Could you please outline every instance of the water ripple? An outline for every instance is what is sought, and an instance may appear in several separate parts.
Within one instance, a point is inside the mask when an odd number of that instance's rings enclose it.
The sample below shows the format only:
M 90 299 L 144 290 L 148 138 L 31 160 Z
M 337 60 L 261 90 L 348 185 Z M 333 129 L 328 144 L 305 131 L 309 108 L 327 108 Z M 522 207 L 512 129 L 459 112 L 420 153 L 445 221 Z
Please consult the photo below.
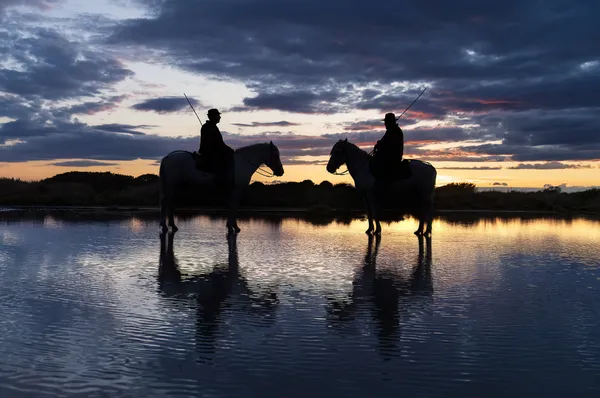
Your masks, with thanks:
M 470 226 L 439 224 L 433 239 L 416 239 L 407 222 L 390 225 L 382 239 L 367 239 L 362 222 L 318 228 L 295 221 L 242 223 L 243 233 L 235 240 L 220 235 L 223 222 L 202 217 L 180 222 L 180 232 L 158 240 L 154 223 L 137 222 L 133 232 L 127 222 L 85 223 L 10 224 L 1 234 L 0 266 L 0 396 L 222 397 L 241 396 L 412 396 L 416 397 L 485 396 L 594 396 L 600 391 L 600 308 L 596 293 L 600 288 L 600 248 L 576 230 L 599 227 L 594 223 L 501 223 Z

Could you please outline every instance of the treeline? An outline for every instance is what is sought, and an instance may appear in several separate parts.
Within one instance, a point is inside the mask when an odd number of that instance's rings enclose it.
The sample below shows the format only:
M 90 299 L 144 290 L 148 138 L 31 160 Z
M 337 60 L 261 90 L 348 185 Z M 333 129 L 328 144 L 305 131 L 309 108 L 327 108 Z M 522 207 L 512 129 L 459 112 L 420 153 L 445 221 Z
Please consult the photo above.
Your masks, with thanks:
M 136 177 L 111 173 L 87 172 L 66 172 L 34 183 L 14 179 L 0 178 L 0 206 L 124 206 L 155 207 L 159 204 L 159 179 L 157 175 L 147 174 Z M 480 191 L 471 183 L 455 183 L 436 188 L 436 209 L 457 210 L 514 210 L 583 212 L 600 213 L 600 188 L 571 193 L 561 192 L 560 188 L 553 187 L 533 192 L 509 191 Z M 348 184 L 332 184 L 326 181 L 319 184 L 307 180 L 300 182 L 292 182 L 269 184 L 254 182 L 248 187 L 241 207 L 254 208 L 282 208 L 354 210 L 363 211 L 363 203 L 353 186 Z M 221 196 L 205 188 L 190 186 L 185 188 L 177 199 L 177 205 L 181 207 L 224 207 Z M 397 209 L 414 204 L 401 196 L 387 199 L 387 207 Z

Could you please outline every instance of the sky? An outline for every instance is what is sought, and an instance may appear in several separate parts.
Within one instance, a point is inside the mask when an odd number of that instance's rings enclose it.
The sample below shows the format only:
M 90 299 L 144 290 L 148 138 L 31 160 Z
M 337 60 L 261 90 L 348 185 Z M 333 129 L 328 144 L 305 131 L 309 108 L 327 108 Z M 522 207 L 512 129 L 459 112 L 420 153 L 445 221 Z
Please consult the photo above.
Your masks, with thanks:
M 200 125 L 183 94 L 188 96 L 204 122 L 208 108 L 218 108 L 223 114 L 219 126 L 227 144 L 234 148 L 272 140 L 279 148 L 286 174 L 278 181 L 351 182 L 350 177 L 328 174 L 325 168 L 333 143 L 346 138 L 369 152 L 384 133 L 383 116 L 388 112 L 399 114 L 426 88 L 425 93 L 398 122 L 405 134 L 405 158 L 426 160 L 438 168 L 438 186 L 453 182 L 471 182 L 482 188 L 542 187 L 547 184 L 579 189 L 600 185 L 600 31 L 595 20 L 600 13 L 600 2 L 589 0 L 507 0 L 500 2 L 473 0 L 408 0 L 391 3 L 381 0 L 117 0 L 0 0 L 0 176 L 34 181 L 67 171 L 105 171 L 133 175 L 158 172 L 159 160 L 173 149 L 198 150 Z M 256 180 L 273 182 L 256 174 Z

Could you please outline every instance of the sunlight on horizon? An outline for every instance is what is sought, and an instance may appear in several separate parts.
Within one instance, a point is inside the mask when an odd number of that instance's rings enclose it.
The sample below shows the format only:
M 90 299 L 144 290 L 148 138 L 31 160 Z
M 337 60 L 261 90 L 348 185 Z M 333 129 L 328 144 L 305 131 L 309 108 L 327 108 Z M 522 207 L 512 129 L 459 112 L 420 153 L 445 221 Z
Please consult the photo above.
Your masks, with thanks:
M 543 188 L 545 184 L 558 185 L 565 184 L 570 187 L 600 186 L 600 177 L 597 168 L 549 170 L 530 170 L 502 169 L 496 170 L 446 169 L 442 167 L 458 167 L 465 166 L 459 162 L 434 162 L 438 173 L 436 187 L 453 182 L 470 182 L 481 188 Z M 51 165 L 56 163 L 83 159 L 62 159 L 55 161 L 35 161 L 15 163 L 0 163 L 0 177 L 20 179 L 26 181 L 36 181 L 59 174 L 72 171 L 87 172 L 108 172 L 129 175 L 136 177 L 143 174 L 158 174 L 159 164 L 154 160 L 145 160 L 139 159 L 126 162 L 98 160 L 104 163 L 117 164 L 113 166 L 69 167 Z M 284 163 L 285 173 L 283 177 L 269 178 L 255 174 L 252 180 L 267 183 L 275 181 L 299 181 L 310 180 L 317 184 L 323 181 L 329 181 L 334 184 L 343 183 L 353 184 L 352 178 L 348 175 L 333 175 L 327 172 L 325 165 L 288 165 Z M 490 162 L 483 162 L 479 167 L 490 166 Z M 347 169 L 343 165 L 337 172 Z M 192 151 L 197 148 L 186 148 Z

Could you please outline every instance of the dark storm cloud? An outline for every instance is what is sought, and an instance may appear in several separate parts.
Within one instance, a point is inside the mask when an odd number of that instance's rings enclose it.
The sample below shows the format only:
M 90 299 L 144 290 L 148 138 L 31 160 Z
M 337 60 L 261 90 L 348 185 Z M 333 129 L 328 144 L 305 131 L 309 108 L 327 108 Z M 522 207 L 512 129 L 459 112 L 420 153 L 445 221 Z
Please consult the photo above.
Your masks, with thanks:
M 544 170 L 567 169 L 580 169 L 591 168 L 591 165 L 577 164 L 567 164 L 556 161 L 538 164 L 525 164 L 521 163 L 513 167 L 509 167 L 509 169 L 521 169 L 540 170 Z
M 570 111 L 578 107 L 594 114 L 599 106 L 600 70 L 597 44 L 600 40 L 600 30 L 596 28 L 595 16 L 600 12 L 600 3 L 591 1 L 572 2 L 565 0 L 510 0 L 498 3 L 467 0 L 449 3 L 441 0 L 403 2 L 401 12 L 376 12 L 390 7 L 387 1 L 295 0 L 289 1 L 261 0 L 205 1 L 199 9 L 192 0 L 142 1 L 154 10 L 150 18 L 129 20 L 121 24 L 109 39 L 111 43 L 131 43 L 167 53 L 167 61 L 187 70 L 245 82 L 257 95 L 245 99 L 238 110 L 271 109 L 303 113 L 331 113 L 355 109 L 401 112 L 416 96 L 426 82 L 432 86 L 406 115 L 417 120 L 439 118 L 459 113 L 467 119 L 491 112 L 503 112 L 509 127 L 485 123 L 479 131 L 469 131 L 469 139 L 488 139 L 493 136 L 505 140 L 501 152 L 508 156 L 535 158 L 545 154 L 563 159 L 596 158 L 597 154 L 587 150 L 582 154 L 573 143 L 587 144 L 597 142 L 597 136 L 588 132 L 600 130 L 600 122 L 585 116 L 570 118 L 570 124 L 577 132 L 565 133 L 565 127 L 548 118 L 538 121 L 539 133 L 528 129 L 528 124 L 536 124 L 535 116 L 519 114 L 533 110 Z M 530 147 L 506 152 L 517 139 Z M 536 147 L 550 142 L 560 146 L 551 150 Z M 497 147 L 483 147 L 492 149 L 491 156 L 498 152 Z M 468 139 L 463 136 L 448 139 Z M 351 131 L 364 130 L 357 126 Z
M 20 139 L 24 142 L 0 149 L 1 158 L 62 156 L 84 153 L 106 160 L 112 144 L 119 160 L 137 156 L 155 158 L 157 153 L 184 143 L 197 150 L 197 138 L 178 139 L 148 135 L 138 130 L 145 127 L 115 124 L 90 126 L 74 121 L 74 117 L 112 109 L 121 101 L 106 96 L 105 91 L 132 74 L 113 54 L 99 48 L 99 40 L 121 53 L 119 59 L 158 62 L 218 79 L 242 81 L 253 93 L 230 110 L 242 111 L 275 110 L 308 114 L 331 114 L 358 110 L 401 113 L 425 86 L 430 87 L 399 122 L 405 132 L 407 155 L 433 161 L 449 160 L 471 162 L 486 160 L 556 161 L 600 159 L 600 96 L 599 32 L 595 18 L 600 12 L 600 2 L 556 0 L 508 0 L 503 2 L 418 0 L 403 1 L 398 13 L 387 1 L 331 0 L 205 0 L 199 8 L 196 0 L 135 0 L 148 7 L 147 17 L 122 21 L 108 21 L 103 17 L 82 17 L 93 45 L 48 28 L 24 27 L 1 11 L 13 5 L 25 5 L 41 8 L 58 3 L 52 0 L 5 0 L 0 3 L 0 50 L 8 62 L 0 63 L 0 115 L 16 120 L 0 125 L 0 143 Z M 224 134 L 234 147 L 270 137 L 288 152 L 284 155 L 289 161 L 313 162 L 294 158 L 304 155 L 327 155 L 336 139 L 346 138 L 362 146 L 371 147 L 383 134 L 383 123 L 375 119 L 339 126 L 344 133 L 314 136 L 275 133 L 247 136 Z M 163 113 L 180 111 L 189 106 L 185 98 L 167 97 L 151 99 L 134 105 L 134 109 Z M 426 142 L 494 141 L 502 143 L 437 150 L 420 148 Z M 281 122 L 254 122 L 249 126 L 239 122 L 238 127 L 292 127 Z M 421 121 L 447 118 L 435 127 L 403 128 Z M 52 105 L 63 99 L 80 99 L 81 103 L 69 106 Z M 91 137 L 101 143 L 95 150 Z M 88 102 L 88 95 L 100 100 Z M 64 145 L 74 144 L 72 152 Z
M 380 130 L 385 129 L 383 117 L 379 119 L 373 119 L 356 122 L 350 123 L 344 123 L 343 129 L 347 131 L 355 131 L 376 130 Z M 403 117 L 397 122 L 400 126 L 404 126 L 414 124 L 419 120 L 408 117 Z
M 508 185 L 508 183 L 504 182 L 495 182 L 491 185 L 496 186 L 502 186 L 507 187 Z
M 481 131 L 478 129 L 469 129 L 458 127 L 432 127 L 430 128 L 420 127 L 409 129 L 403 129 L 404 137 L 404 142 L 455 142 L 471 140 L 476 140 L 481 138 Z M 382 137 L 385 133 L 384 129 L 370 130 L 366 131 L 352 130 L 346 133 L 338 133 L 325 135 L 338 139 L 344 139 L 347 137 L 353 137 L 361 142 L 370 143 L 374 143 Z
M 49 100 L 57 100 L 96 95 L 101 94 L 101 90 L 132 75 L 131 71 L 122 66 L 120 62 L 108 55 L 87 49 L 85 44 L 68 41 L 66 37 L 51 29 L 40 28 L 31 30 L 26 33 L 12 31 L 9 43 L 2 46 L 6 49 L 6 56 L 18 67 L 14 68 L 5 67 L 0 70 L 0 90 L 8 93 L 25 97 L 39 97 Z
M 264 110 L 276 110 L 309 114 L 331 114 L 339 112 L 343 109 L 339 106 L 336 106 L 335 101 L 339 98 L 340 94 L 332 91 L 323 92 L 319 93 L 307 91 L 296 91 L 293 92 L 261 93 L 255 97 L 245 98 L 243 101 L 245 108 L 241 107 L 237 109 L 238 111 L 259 109 Z
M 144 111 L 153 111 L 161 114 L 179 112 L 190 107 L 185 97 L 161 97 L 147 100 L 132 106 L 133 109 Z M 203 105 L 198 101 L 190 97 L 190 101 L 196 108 Z
M 81 114 L 92 115 L 98 113 L 112 110 L 118 107 L 119 105 L 128 96 L 123 95 L 119 96 L 112 96 L 107 98 L 103 98 L 99 101 L 90 101 L 66 107 L 56 109 L 51 111 L 55 117 L 67 118 Z
M 85 44 L 69 41 L 66 37 L 54 30 L 43 28 L 37 28 L 23 31 L 14 29 L 8 34 L 10 41 L 3 45 L 4 54 L 10 62 L 0 69 L 0 90 L 10 94 L 22 96 L 27 98 L 36 97 L 51 100 L 56 100 L 96 95 L 103 89 L 130 76 L 132 72 L 125 68 L 115 59 L 100 52 L 89 50 Z
M 25 125 L 20 135 L 28 136 L 27 140 L 10 146 L 0 147 L 0 160 L 7 162 L 16 162 L 32 160 L 76 159 L 112 160 L 158 159 L 173 150 L 182 149 L 196 150 L 197 138 L 166 137 L 146 134 L 116 134 L 112 132 L 98 130 L 81 123 L 71 123 L 55 127 Z M 0 130 L 0 137 L 4 135 L 4 125 Z M 25 130 L 28 126 L 32 131 Z
M 18 96 L 10 95 L 5 95 L 3 97 L 0 93 L 0 117 L 7 117 L 16 119 L 28 117 L 34 110 L 29 104 L 24 103 Z
M 390 81 L 398 79 L 488 79 L 533 77 L 558 71 L 575 61 L 587 61 L 597 56 L 595 43 L 600 39 L 593 15 L 600 9 L 600 5 L 591 1 L 573 4 L 563 0 L 550 0 L 545 2 L 513 0 L 495 3 L 466 0 L 449 4 L 440 0 L 427 2 L 409 1 L 402 4 L 402 12 L 375 12 L 389 8 L 388 1 L 295 0 L 283 2 L 272 0 L 205 1 L 201 8 L 192 0 L 167 0 L 158 2 L 148 1 L 157 11 L 154 18 L 129 20 L 110 38 L 114 42 L 133 42 L 165 49 L 178 59 L 180 66 L 193 70 L 267 82 L 283 81 L 296 83 L 321 84 L 332 78 L 341 81 Z M 570 45 L 577 38 L 578 46 Z
M 245 123 L 232 123 L 232 125 L 240 127 L 285 127 L 298 126 L 301 124 L 284 121 L 279 121 L 277 122 L 253 122 L 249 124 Z
M 4 141 L 17 139 L 21 141 L 8 146 L 0 147 L 0 160 L 7 162 L 17 162 L 31 160 L 77 159 L 120 161 L 140 159 L 158 160 L 171 151 L 180 149 L 192 151 L 197 149 L 198 137 L 167 137 L 148 134 L 138 130 L 152 127 L 143 125 L 110 124 L 90 126 L 81 122 L 55 120 L 54 123 L 42 123 L 30 120 L 19 120 L 0 125 L 0 136 Z M 341 139 L 347 139 L 370 153 L 375 142 L 382 136 L 375 132 L 350 132 L 313 136 L 274 131 L 251 135 L 230 133 L 226 131 L 222 131 L 226 143 L 235 149 L 260 142 L 273 141 L 279 149 L 285 164 L 322 164 L 323 160 L 309 158 L 317 156 L 328 156 L 334 144 Z M 409 157 L 432 161 L 459 161 L 472 162 L 505 160 L 507 156 L 484 156 L 474 157 L 469 153 L 453 148 L 442 150 L 430 150 L 422 148 L 418 142 L 414 144 L 407 142 L 404 153 Z
M 60 125 L 44 125 L 42 120 L 17 119 L 0 125 L 0 145 L 5 144 L 7 141 L 16 139 L 25 140 L 35 137 L 39 137 L 47 135 L 58 134 L 60 131 Z
M 50 164 L 54 166 L 67 167 L 87 167 L 110 166 L 116 166 L 119 164 L 117 163 L 103 162 L 99 161 L 83 160 L 76 160 L 72 161 L 68 161 L 52 163 Z
M 104 124 L 102 125 L 97 125 L 91 126 L 92 128 L 106 132 L 122 133 L 136 135 L 144 135 L 146 134 L 135 129 L 146 129 L 154 126 L 142 125 L 115 124 Z
M 522 146 L 518 145 L 488 144 L 477 146 L 464 146 L 460 149 L 478 154 L 489 155 L 509 156 L 513 161 L 560 161 L 579 160 L 579 161 L 600 159 L 600 145 L 589 145 L 577 147 L 563 147 L 559 146 L 539 147 Z
M 499 170 L 503 168 L 501 167 L 500 167 L 480 166 L 482 167 L 437 167 L 437 169 L 454 170 Z

